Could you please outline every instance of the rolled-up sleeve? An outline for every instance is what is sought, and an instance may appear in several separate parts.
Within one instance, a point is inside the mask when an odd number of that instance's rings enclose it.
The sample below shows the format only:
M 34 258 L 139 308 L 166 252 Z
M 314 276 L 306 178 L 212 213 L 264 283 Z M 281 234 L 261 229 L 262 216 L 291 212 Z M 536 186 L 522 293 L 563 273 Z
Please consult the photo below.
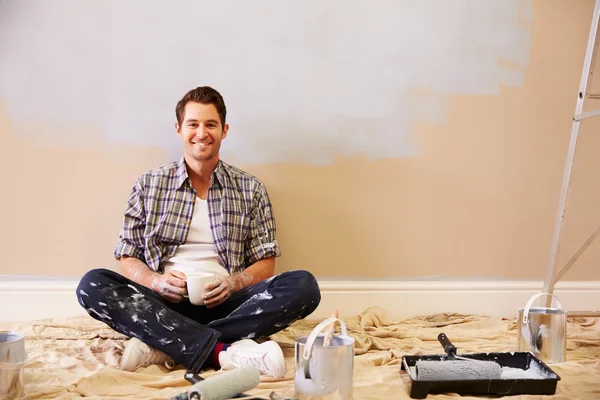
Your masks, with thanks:
M 246 241 L 245 252 L 246 267 L 262 259 L 275 256 L 276 257 L 281 255 L 280 248 L 276 239 L 276 226 L 271 203 L 265 187 L 259 183 L 254 198 L 254 206 L 250 215 L 251 219 L 249 233 Z
M 134 257 L 139 259 L 145 262 L 144 251 L 144 244 L 145 216 L 143 193 L 143 185 L 140 177 L 133 188 L 127 204 L 122 226 L 117 244 L 114 250 L 114 256 L 118 261 L 123 255 Z

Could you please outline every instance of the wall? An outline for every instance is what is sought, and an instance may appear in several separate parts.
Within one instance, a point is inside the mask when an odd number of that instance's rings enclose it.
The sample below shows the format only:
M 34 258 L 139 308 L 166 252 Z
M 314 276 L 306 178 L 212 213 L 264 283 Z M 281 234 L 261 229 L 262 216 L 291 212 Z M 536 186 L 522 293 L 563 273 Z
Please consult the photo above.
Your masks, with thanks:
M 223 145 L 223 158 L 257 175 L 267 185 L 274 205 L 283 253 L 277 270 L 308 268 L 320 277 L 395 278 L 422 277 L 543 280 L 545 273 L 571 125 L 594 1 L 572 2 L 538 0 L 481 2 L 412 1 L 380 3 L 369 8 L 332 1 L 309 7 L 264 1 L 240 3 L 180 2 L 180 8 L 160 3 L 79 2 L 63 1 L 56 3 L 3 1 L 0 5 L 0 164 L 5 188 L 0 209 L 1 234 L 0 274 L 79 276 L 92 267 L 116 268 L 112 253 L 129 190 L 139 173 L 176 157 L 180 151 L 172 128 L 174 104 L 188 88 L 210 83 L 223 93 L 229 109 L 230 134 Z M 595 183 L 600 164 L 595 154 L 600 120 L 583 123 L 564 237 L 563 264 L 600 222 L 600 192 Z M 600 243 L 594 243 L 564 280 L 600 280 Z

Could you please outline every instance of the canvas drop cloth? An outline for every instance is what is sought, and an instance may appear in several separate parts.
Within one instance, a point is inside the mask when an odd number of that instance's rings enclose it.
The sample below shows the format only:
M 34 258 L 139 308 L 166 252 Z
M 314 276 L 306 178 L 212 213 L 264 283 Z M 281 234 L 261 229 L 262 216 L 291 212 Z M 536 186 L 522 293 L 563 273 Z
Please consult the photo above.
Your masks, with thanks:
M 191 385 L 182 377 L 185 371 L 182 366 L 170 371 L 163 366 L 153 366 L 134 372 L 123 372 L 117 368 L 127 338 L 87 316 L 0 324 L 0 329 L 17 331 L 25 335 L 28 358 L 25 371 L 26 399 L 168 399 L 187 390 Z M 402 355 L 440 354 L 444 352 L 436 338 L 440 332 L 445 332 L 458 349 L 458 353 L 516 351 L 516 320 L 492 318 L 478 315 L 444 314 L 416 317 L 400 321 L 391 320 L 384 309 L 370 308 L 359 315 L 344 318 L 348 326 L 349 334 L 356 339 L 354 381 L 355 399 L 409 399 L 410 378 L 400 368 Z M 578 318 L 568 320 L 568 362 L 549 365 L 561 377 L 554 400 L 600 399 L 600 318 Z M 271 337 L 282 345 L 288 368 L 287 377 L 279 380 L 263 378 L 259 387 L 248 393 L 267 397 L 273 391 L 282 396 L 293 397 L 293 373 L 294 341 L 296 337 L 306 336 L 320 320 L 306 319 Z M 429 395 L 427 399 L 471 399 L 476 397 L 448 395 Z M 513 400 L 548 399 L 548 396 L 512 396 L 506 398 Z M 207 378 L 219 371 L 205 371 L 200 374 Z

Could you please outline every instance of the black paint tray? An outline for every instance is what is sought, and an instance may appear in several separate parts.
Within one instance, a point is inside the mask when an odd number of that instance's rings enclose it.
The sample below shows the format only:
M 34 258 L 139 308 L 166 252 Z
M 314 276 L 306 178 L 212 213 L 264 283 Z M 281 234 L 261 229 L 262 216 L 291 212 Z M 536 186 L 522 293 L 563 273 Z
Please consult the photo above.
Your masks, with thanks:
M 539 379 L 520 378 L 483 380 L 455 380 L 449 381 L 419 380 L 415 372 L 416 362 L 420 360 L 443 361 L 450 359 L 448 355 L 404 356 L 402 360 L 401 370 L 405 370 L 411 380 L 410 398 L 423 399 L 429 394 L 444 393 L 451 393 L 481 395 L 488 394 L 497 396 L 527 394 L 548 395 L 555 394 L 557 383 L 561 378 L 544 363 L 529 352 L 512 352 L 510 353 L 484 353 L 462 354 L 461 357 L 487 361 L 495 361 L 502 367 L 509 367 L 524 370 L 535 368 L 544 377 Z

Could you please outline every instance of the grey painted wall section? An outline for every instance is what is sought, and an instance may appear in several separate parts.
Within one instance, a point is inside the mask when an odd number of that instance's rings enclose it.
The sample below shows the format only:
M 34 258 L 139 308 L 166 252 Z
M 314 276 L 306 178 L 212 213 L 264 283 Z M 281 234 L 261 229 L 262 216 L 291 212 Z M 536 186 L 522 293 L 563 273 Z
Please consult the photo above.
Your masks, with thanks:
M 98 135 L 111 146 L 158 146 L 172 159 L 180 155 L 180 145 L 173 132 L 175 102 L 190 88 L 209 84 L 222 92 L 229 107 L 231 130 L 223 149 L 224 158 L 238 163 L 259 164 L 282 162 L 328 164 L 336 157 L 402 158 L 419 156 L 418 138 L 411 137 L 411 127 L 418 122 L 442 122 L 448 94 L 497 94 L 501 85 L 521 86 L 531 44 L 530 31 L 521 23 L 533 18 L 530 1 L 506 0 L 436 0 L 370 1 L 312 0 L 299 2 L 270 0 L 234 1 L 152 1 L 0 0 L 0 101 L 7 102 L 15 135 L 34 139 L 39 146 L 94 146 L 89 135 Z

